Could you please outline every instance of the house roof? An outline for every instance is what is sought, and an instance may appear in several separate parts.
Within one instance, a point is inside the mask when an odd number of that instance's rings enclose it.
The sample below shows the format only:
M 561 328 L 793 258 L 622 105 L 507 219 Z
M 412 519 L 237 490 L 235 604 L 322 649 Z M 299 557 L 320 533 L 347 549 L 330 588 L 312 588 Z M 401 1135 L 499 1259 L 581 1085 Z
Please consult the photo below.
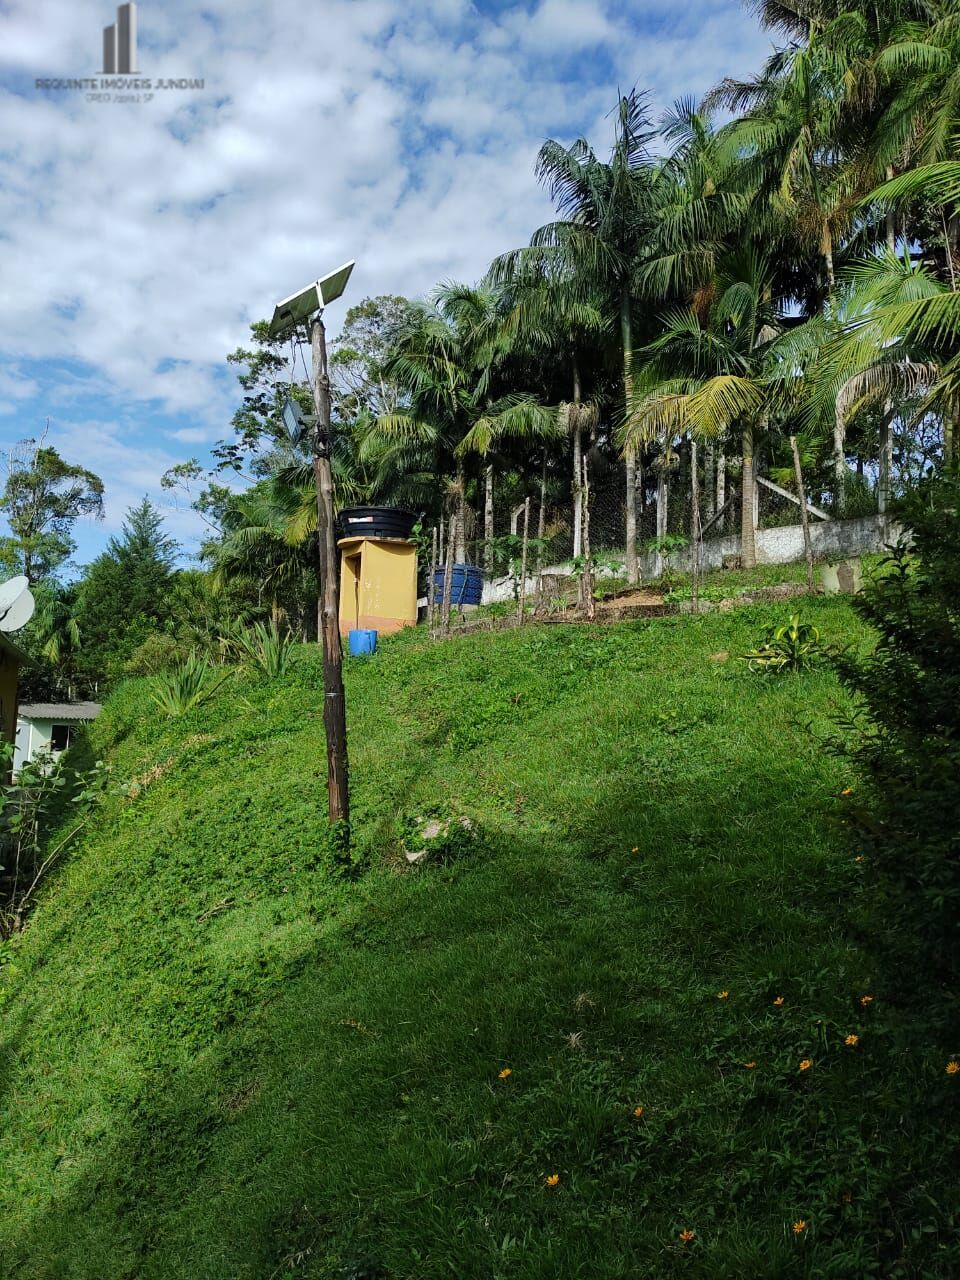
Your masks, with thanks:
M 19 718 L 61 721 L 89 721 L 95 719 L 101 711 L 101 705 L 93 702 L 75 702 L 71 703 L 47 703 L 23 704 L 18 709 Z
M 0 632 L 0 651 L 5 651 L 17 659 L 19 663 L 24 664 L 32 663 L 30 657 L 13 642 L 7 634 Z

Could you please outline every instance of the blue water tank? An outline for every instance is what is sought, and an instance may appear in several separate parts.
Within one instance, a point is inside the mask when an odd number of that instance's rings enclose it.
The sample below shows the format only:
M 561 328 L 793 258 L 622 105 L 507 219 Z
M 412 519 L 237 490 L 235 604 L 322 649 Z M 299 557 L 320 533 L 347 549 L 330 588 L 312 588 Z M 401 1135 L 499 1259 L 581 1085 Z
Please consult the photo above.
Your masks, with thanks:
M 371 654 L 376 651 L 378 631 L 370 629 L 351 629 L 348 635 L 348 647 L 350 656 L 354 657 Z
M 454 564 L 451 568 L 451 604 L 457 606 L 463 604 L 476 605 L 481 603 L 483 583 L 482 572 L 479 567 L 465 564 Z M 443 599 L 445 568 L 438 568 L 435 572 L 434 582 L 435 586 L 435 597 L 438 602 Z

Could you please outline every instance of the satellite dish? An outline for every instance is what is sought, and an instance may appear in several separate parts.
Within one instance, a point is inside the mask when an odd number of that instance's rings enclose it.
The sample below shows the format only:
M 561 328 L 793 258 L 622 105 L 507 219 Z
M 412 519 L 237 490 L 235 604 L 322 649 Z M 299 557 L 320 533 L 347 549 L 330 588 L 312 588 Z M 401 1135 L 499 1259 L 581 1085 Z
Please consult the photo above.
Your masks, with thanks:
M 304 289 L 276 304 L 270 327 L 270 336 L 279 336 L 341 296 L 354 266 L 354 261 L 350 261 L 310 284 Z
M 29 589 L 28 579 L 24 576 L 18 576 L 8 581 L 0 586 L 0 632 L 10 632 L 19 630 L 32 618 L 35 608 L 35 600 Z

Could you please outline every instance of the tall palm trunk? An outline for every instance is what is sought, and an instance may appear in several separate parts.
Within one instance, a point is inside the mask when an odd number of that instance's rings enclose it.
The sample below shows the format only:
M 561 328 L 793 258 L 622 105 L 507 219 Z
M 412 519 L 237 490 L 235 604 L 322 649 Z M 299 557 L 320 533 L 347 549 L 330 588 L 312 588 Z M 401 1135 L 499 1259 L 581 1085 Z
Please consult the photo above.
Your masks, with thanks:
M 537 534 L 538 545 L 536 556 L 537 572 L 538 576 L 542 573 L 543 563 L 543 548 L 546 525 L 545 521 L 547 488 L 547 457 L 545 449 L 542 464 Z
M 828 295 L 832 295 L 835 285 L 835 271 L 832 232 L 828 220 L 824 219 L 822 229 L 822 253 L 826 271 Z
M 636 536 L 636 446 L 630 441 L 625 449 L 626 479 L 625 535 L 625 565 L 628 582 L 634 584 L 638 579 L 638 570 Z M 625 414 L 629 415 L 632 410 L 632 328 L 629 289 L 624 285 L 621 290 L 620 311 L 623 354 Z
M 835 490 L 834 501 L 837 515 L 841 517 L 845 514 L 846 506 L 846 481 L 847 473 L 845 453 L 845 417 L 838 401 L 835 407 L 834 418 L 833 443 L 833 458 L 835 482 Z
M 794 467 L 795 479 L 800 507 L 801 521 L 805 556 L 807 567 L 808 588 L 812 593 L 814 589 L 814 578 L 812 545 L 810 535 L 806 496 L 802 473 L 802 468 L 797 439 L 795 435 L 790 435 L 789 439 L 791 448 Z
M 716 511 L 720 513 L 726 502 L 726 459 L 724 447 L 721 445 L 718 452 L 716 466 Z M 718 522 L 717 534 L 722 534 L 727 524 L 727 515 L 720 515 Z
M 895 254 L 896 248 L 895 214 L 892 206 L 887 209 L 885 220 L 886 248 L 890 254 Z M 888 181 L 894 178 L 894 169 L 892 165 L 886 165 L 886 178 Z
M 572 434 L 573 438 L 573 478 L 572 487 L 573 509 L 573 558 L 579 557 L 582 549 L 582 529 L 583 513 L 582 490 L 582 438 L 580 420 L 581 388 L 578 362 L 575 353 L 572 358 L 573 394 Z
M 656 537 L 658 542 L 667 536 L 668 524 L 669 479 L 667 460 L 667 447 L 665 438 L 658 475 L 656 499 Z M 664 557 L 662 551 L 658 548 L 656 555 L 656 570 L 657 576 L 662 575 L 664 568 Z
M 466 519 L 466 493 L 465 472 L 462 463 L 458 462 L 456 472 L 456 488 L 455 501 L 456 505 L 451 542 L 456 563 L 464 563 L 466 558 L 466 543 L 465 539 Z
M 699 582 L 700 574 L 701 526 L 699 506 L 699 492 L 700 488 L 698 470 L 697 443 L 695 438 L 691 436 L 690 447 L 691 491 L 691 599 L 693 611 L 699 613 Z
M 877 495 L 882 537 L 886 540 L 888 536 L 887 515 L 891 491 L 892 453 L 893 435 L 892 428 L 894 413 L 892 400 L 888 398 L 884 403 L 879 435 L 879 467 Z
M 946 400 L 943 412 L 943 464 L 945 469 L 953 466 L 956 429 L 957 409 L 956 401 L 951 397 Z
M 742 431 L 742 484 L 741 507 L 741 563 L 743 568 L 755 568 L 757 563 L 755 513 L 755 483 L 754 434 L 752 424 L 747 424 Z
M 715 466 L 715 445 L 711 442 L 705 445 L 703 470 L 704 478 L 703 494 L 704 498 L 704 523 L 708 523 L 716 513 L 714 480 Z
M 494 504 L 494 471 L 493 464 L 489 463 L 485 471 L 484 531 L 484 574 L 488 581 L 493 577 Z

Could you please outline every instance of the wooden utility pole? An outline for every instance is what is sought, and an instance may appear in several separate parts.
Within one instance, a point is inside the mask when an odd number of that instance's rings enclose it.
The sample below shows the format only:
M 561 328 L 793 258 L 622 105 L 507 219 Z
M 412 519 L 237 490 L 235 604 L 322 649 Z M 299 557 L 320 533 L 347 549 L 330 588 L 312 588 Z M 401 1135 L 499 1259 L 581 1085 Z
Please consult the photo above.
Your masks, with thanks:
M 313 467 L 317 492 L 319 561 L 321 585 L 321 636 L 323 652 L 324 705 L 323 716 L 327 747 L 329 824 L 349 823 L 348 761 L 344 689 L 342 677 L 342 650 L 339 629 L 339 599 L 333 482 L 331 460 L 331 406 L 324 324 L 318 314 L 311 322 L 311 340 L 315 421 L 312 437 Z

